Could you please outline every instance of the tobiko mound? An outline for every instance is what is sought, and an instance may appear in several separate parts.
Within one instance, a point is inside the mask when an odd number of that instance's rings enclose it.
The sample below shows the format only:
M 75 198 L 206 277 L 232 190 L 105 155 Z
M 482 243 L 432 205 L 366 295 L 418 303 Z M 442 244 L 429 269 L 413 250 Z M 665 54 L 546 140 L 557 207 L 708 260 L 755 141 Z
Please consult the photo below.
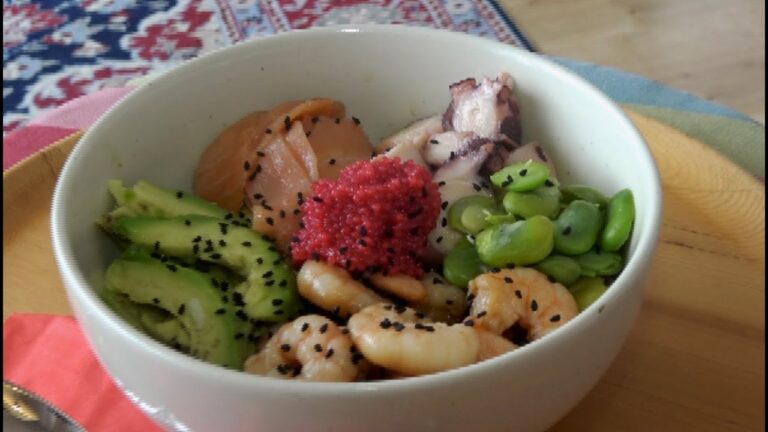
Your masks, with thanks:
M 297 265 L 309 259 L 321 260 L 341 267 L 351 272 L 358 272 L 402 274 L 419 277 L 423 274 L 421 258 L 427 245 L 427 235 L 435 226 L 440 204 L 440 196 L 429 171 L 411 161 L 401 162 L 399 158 L 378 158 L 371 161 L 360 161 L 343 169 L 336 181 L 317 181 L 312 186 L 313 196 L 302 205 L 302 227 L 293 239 L 292 256 Z
M 557 330 L 601 296 L 624 266 L 635 214 L 633 195 L 627 188 L 609 197 L 586 185 L 560 185 L 553 162 L 538 142 L 521 143 L 522 127 L 510 77 L 503 73 L 494 79 L 466 79 L 450 86 L 451 100 L 445 112 L 413 123 L 372 147 L 359 119 L 347 116 L 344 104 L 327 98 L 283 103 L 265 111 L 254 112 L 222 131 L 203 153 L 193 177 L 195 195 L 139 181 L 131 188 L 114 179 L 107 187 L 118 205 L 97 222 L 124 251 L 107 269 L 102 298 L 122 318 L 161 343 L 206 362 L 259 375 L 311 381 L 347 381 L 401 378 L 438 372 L 475 363 L 506 353 Z

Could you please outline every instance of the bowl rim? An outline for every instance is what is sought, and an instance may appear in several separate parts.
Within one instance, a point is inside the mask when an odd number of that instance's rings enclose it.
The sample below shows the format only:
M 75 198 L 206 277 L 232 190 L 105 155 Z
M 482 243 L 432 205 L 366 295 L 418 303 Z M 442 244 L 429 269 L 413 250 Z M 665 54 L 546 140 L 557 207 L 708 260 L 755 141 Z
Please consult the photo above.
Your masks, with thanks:
M 57 180 L 52 201 L 50 226 L 55 260 L 71 304 L 73 295 L 111 332 L 120 334 L 161 362 L 173 362 L 174 368 L 181 369 L 187 374 L 198 375 L 236 387 L 244 386 L 263 390 L 286 392 L 299 391 L 308 395 L 320 395 L 339 392 L 408 391 L 416 388 L 436 386 L 489 373 L 503 363 L 534 356 L 548 346 L 556 344 L 578 329 L 586 319 L 585 315 L 597 305 L 592 305 L 556 331 L 537 341 L 491 359 L 458 368 L 427 375 L 391 380 L 333 383 L 321 383 L 286 380 L 255 375 L 214 365 L 173 350 L 128 324 L 104 304 L 89 283 L 74 258 L 72 245 L 68 242 L 66 232 L 65 197 L 70 193 L 69 180 L 75 173 L 79 156 L 98 143 L 89 138 L 110 120 L 112 114 L 130 105 L 137 95 L 152 91 L 152 86 L 171 84 L 175 76 L 199 65 L 245 51 L 264 49 L 274 44 L 299 43 L 307 38 L 328 37 L 344 37 L 338 35 L 360 33 L 385 36 L 394 32 L 415 38 L 426 37 L 444 39 L 445 43 L 470 43 L 488 50 L 505 50 L 522 58 L 534 67 L 546 69 L 559 79 L 586 92 L 626 130 L 641 156 L 637 162 L 643 165 L 648 172 L 649 194 L 651 198 L 646 209 L 645 236 L 639 238 L 633 257 L 601 299 L 606 303 L 627 289 L 641 289 L 640 283 L 658 241 L 662 210 L 662 197 L 659 173 L 649 147 L 636 127 L 616 104 L 593 85 L 567 69 L 539 54 L 527 51 L 512 45 L 476 36 L 447 30 L 396 24 L 368 24 L 332 26 L 298 30 L 252 39 L 217 49 L 187 61 L 160 74 L 149 83 L 137 88 L 107 110 L 86 132 L 76 145 L 65 163 Z

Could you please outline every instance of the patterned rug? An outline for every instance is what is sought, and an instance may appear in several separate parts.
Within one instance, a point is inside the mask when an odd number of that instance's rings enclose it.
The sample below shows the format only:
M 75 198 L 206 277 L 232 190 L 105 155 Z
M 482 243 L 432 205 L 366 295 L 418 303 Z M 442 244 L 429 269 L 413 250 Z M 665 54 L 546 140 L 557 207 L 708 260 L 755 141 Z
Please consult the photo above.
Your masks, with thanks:
M 72 99 L 105 87 L 119 86 L 150 71 L 166 68 L 215 49 L 254 37 L 265 36 L 293 29 L 344 24 L 391 23 L 444 28 L 498 40 L 532 50 L 532 46 L 494 0 L 3 0 L 3 136 L 22 125 L 30 118 Z

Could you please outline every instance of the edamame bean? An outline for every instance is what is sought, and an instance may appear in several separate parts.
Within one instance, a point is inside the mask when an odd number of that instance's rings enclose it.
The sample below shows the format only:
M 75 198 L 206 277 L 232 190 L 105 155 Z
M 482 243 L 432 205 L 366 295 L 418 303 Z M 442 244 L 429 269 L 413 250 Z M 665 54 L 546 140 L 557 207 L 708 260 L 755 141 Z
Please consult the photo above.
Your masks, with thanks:
M 483 195 L 471 195 L 461 198 L 452 204 L 447 213 L 448 224 L 452 228 L 465 233 L 474 234 L 491 225 L 486 220 L 486 216 L 504 213 L 498 206 L 494 198 Z
M 492 183 L 509 191 L 521 192 L 530 191 L 545 184 L 549 177 L 549 168 L 545 164 L 531 160 L 527 160 L 529 161 L 512 164 L 491 175 L 490 179 Z
M 600 237 L 600 246 L 603 251 L 614 252 L 620 249 L 623 244 L 627 241 L 631 232 L 635 216 L 635 209 L 633 195 L 630 189 L 623 189 L 615 194 L 609 201 L 605 227 Z
M 601 209 L 605 209 L 608 205 L 608 199 L 599 191 L 589 186 L 577 184 L 561 187 L 562 201 L 566 204 L 578 199 L 588 201 L 598 205 Z
M 468 285 L 469 281 L 482 274 L 485 270 L 479 257 L 475 246 L 465 238 L 462 238 L 443 260 L 443 276 L 452 284 L 465 289 Z
M 590 277 L 599 276 L 611 276 L 620 272 L 623 266 L 623 260 L 620 254 L 612 252 L 599 251 L 594 249 L 583 254 L 579 255 L 574 258 L 580 267 L 581 271 L 581 275 Z
M 514 215 L 510 214 L 493 214 L 495 215 L 490 215 L 485 218 L 485 221 L 490 225 L 497 225 L 503 223 L 513 223 L 518 219 Z
M 581 270 L 577 261 L 569 257 L 561 255 L 551 255 L 536 265 L 536 268 L 543 273 L 553 278 L 558 282 L 564 285 L 568 285 L 575 282 L 581 275 Z
M 515 222 L 511 224 L 501 224 L 490 227 L 482 231 L 477 235 L 476 242 L 477 251 L 481 261 L 489 266 L 500 267 L 508 264 L 525 265 L 533 264 L 543 259 L 549 255 L 553 247 L 553 222 L 543 216 L 535 216 L 529 219 Z
M 502 203 L 503 207 L 508 213 L 521 216 L 526 219 L 536 215 L 541 215 L 553 219 L 557 217 L 560 209 L 560 192 L 558 187 L 553 184 L 550 186 L 541 186 L 532 191 L 526 192 L 507 192 L 504 197 Z
M 573 284 L 568 287 L 576 302 L 580 313 L 583 311 L 607 291 L 607 287 L 603 279 L 599 277 L 582 277 Z
M 578 255 L 586 252 L 591 249 L 597 240 L 602 226 L 602 215 L 597 205 L 588 201 L 580 200 L 574 200 L 565 208 L 554 223 L 554 249 L 558 252 L 567 255 Z

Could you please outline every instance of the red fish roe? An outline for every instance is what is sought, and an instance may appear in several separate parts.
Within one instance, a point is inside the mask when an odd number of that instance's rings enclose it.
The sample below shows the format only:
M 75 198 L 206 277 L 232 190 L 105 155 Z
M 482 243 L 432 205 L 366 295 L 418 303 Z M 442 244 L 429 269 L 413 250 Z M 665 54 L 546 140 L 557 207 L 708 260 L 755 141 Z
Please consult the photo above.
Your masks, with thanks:
M 344 268 L 351 272 L 382 271 L 392 274 L 402 273 L 419 278 L 424 273 L 419 261 L 427 244 L 427 235 L 435 226 L 440 210 L 440 196 L 429 171 L 410 161 L 404 163 L 398 158 L 378 158 L 357 162 L 344 168 L 335 181 L 317 180 L 312 186 L 313 197 L 304 201 L 301 208 L 303 215 L 301 228 L 293 240 L 291 252 L 294 263 L 300 264 L 309 259 L 318 259 Z

